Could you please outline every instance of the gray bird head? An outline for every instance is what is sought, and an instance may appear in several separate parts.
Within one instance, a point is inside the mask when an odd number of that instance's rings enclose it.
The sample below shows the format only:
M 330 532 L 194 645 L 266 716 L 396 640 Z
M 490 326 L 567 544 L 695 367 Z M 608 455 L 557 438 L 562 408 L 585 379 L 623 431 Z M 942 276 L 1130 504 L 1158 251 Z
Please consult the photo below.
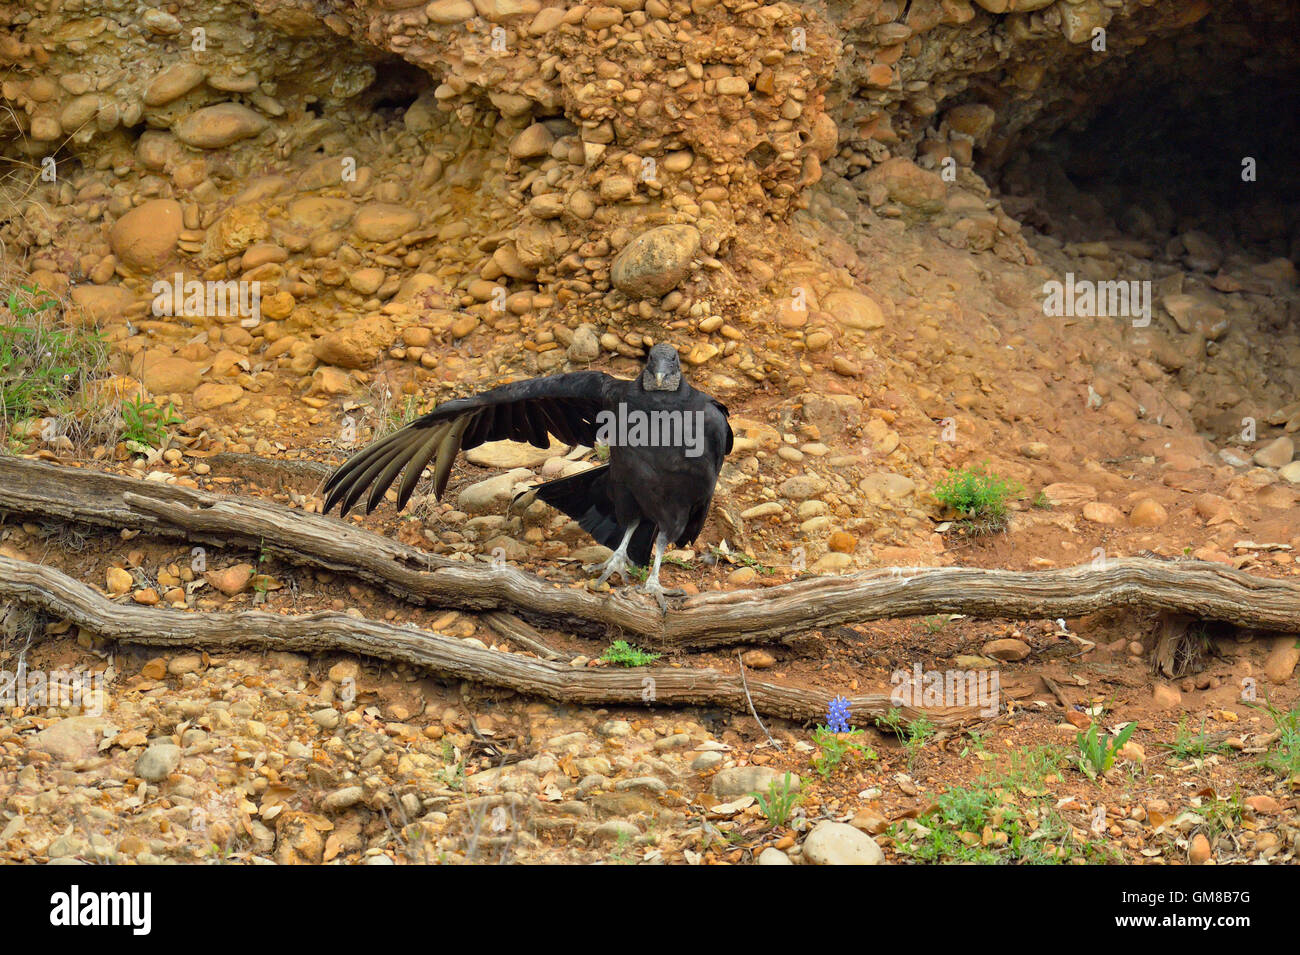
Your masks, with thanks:
M 677 351 L 670 345 L 661 343 L 653 346 L 650 351 L 642 375 L 642 387 L 648 391 L 676 391 L 681 385 L 681 368 Z

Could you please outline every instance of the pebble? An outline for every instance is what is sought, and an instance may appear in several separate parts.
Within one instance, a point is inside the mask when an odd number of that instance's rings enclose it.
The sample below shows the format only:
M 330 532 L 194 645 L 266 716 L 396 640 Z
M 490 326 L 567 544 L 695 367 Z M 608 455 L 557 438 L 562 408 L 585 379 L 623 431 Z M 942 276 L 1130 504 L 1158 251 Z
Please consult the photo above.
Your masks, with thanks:
M 167 673 L 174 676 L 182 676 L 186 674 L 200 672 L 203 667 L 203 660 L 200 654 L 183 654 L 172 658 L 167 663 Z
M 1143 498 L 1136 503 L 1129 515 L 1128 520 L 1129 524 L 1134 527 L 1160 527 L 1168 521 L 1168 513 L 1162 505 L 1153 499 L 1149 498 Z
M 58 760 L 73 762 L 90 758 L 97 753 L 99 744 L 107 732 L 116 733 L 116 728 L 106 718 L 91 716 L 76 716 L 62 719 L 31 736 L 27 745 L 33 750 L 46 753 Z
M 240 563 L 224 569 L 206 572 L 203 577 L 216 590 L 228 597 L 232 597 L 244 592 L 249 586 L 252 579 L 254 569 L 250 563 Z
M 710 788 L 714 796 L 723 801 L 727 801 L 756 792 L 766 794 L 774 780 L 778 787 L 783 786 L 784 774 L 769 768 L 760 766 L 745 766 L 722 769 L 714 776 Z M 798 775 L 791 773 L 791 790 L 800 791 L 802 784 Z
M 880 865 L 885 861 L 883 852 L 871 837 L 853 826 L 836 822 L 824 821 L 815 826 L 803 842 L 802 851 L 803 858 L 811 865 Z
M 1157 683 L 1154 688 L 1152 702 L 1157 709 L 1170 709 L 1181 705 L 1181 693 L 1175 688 L 1165 684 Z
M 717 752 L 703 752 L 695 756 L 690 765 L 691 769 L 696 772 L 705 772 L 717 768 L 723 761 L 723 757 L 721 753 Z
M 1281 436 L 1268 443 L 1253 455 L 1254 462 L 1261 467 L 1281 468 L 1291 463 L 1295 453 L 1295 447 L 1291 437 Z
M 1189 861 L 1194 865 L 1203 865 L 1210 861 L 1212 854 L 1212 848 L 1206 836 L 1198 832 L 1191 840 L 1189 851 Z
M 161 782 L 178 769 L 182 753 L 180 747 L 171 743 L 157 743 L 149 746 L 141 755 L 135 767 L 136 775 L 149 782 Z
M 1029 656 L 1031 649 L 1029 645 L 1023 641 L 1015 638 L 1003 638 L 987 642 L 981 650 L 982 654 L 993 659 L 1009 662 L 1017 662 L 1023 660 Z
M 598 826 L 592 833 L 594 840 L 600 843 L 633 844 L 642 835 L 641 830 L 632 823 L 618 819 L 613 819 Z
M 533 479 L 532 471 L 524 468 L 515 468 L 505 473 L 473 484 L 460 491 L 457 497 L 457 507 L 469 514 L 504 510 L 514 496 L 516 484 Z
M 108 593 L 115 596 L 119 596 L 129 592 L 134 585 L 134 579 L 128 571 L 117 567 L 109 567 L 106 573 L 106 588 Z
M 323 798 L 320 805 L 323 812 L 333 813 L 342 811 L 355 805 L 361 801 L 364 796 L 364 789 L 360 786 L 351 786 L 334 791 Z
M 333 708 L 322 708 L 311 713 L 311 718 L 315 722 L 323 729 L 328 730 L 332 730 L 338 727 L 341 718 L 339 712 Z

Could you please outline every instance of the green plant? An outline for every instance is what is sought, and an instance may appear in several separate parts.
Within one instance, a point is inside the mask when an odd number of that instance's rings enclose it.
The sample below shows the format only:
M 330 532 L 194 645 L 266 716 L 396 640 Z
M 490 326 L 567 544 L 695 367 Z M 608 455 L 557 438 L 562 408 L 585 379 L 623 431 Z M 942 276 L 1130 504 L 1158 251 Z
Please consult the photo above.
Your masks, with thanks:
M 660 658 L 661 654 L 644 651 L 635 647 L 623 640 L 613 642 L 602 654 L 601 659 L 610 664 L 628 667 L 640 667 L 649 665 Z
M 58 305 L 58 299 L 39 287 L 19 284 L 11 288 L 6 301 L 6 306 L 13 317 L 17 319 L 24 319 L 34 314 L 45 311 Z
M 403 406 L 394 406 L 388 410 L 385 426 L 386 432 L 394 431 L 413 421 L 418 413 L 418 403 L 415 395 L 408 395 Z
M 633 861 L 631 854 L 633 848 L 632 835 L 625 830 L 620 830 L 616 837 L 616 841 L 609 854 L 609 861 L 617 865 L 632 865 Z
M 886 728 L 901 738 L 907 755 L 907 762 L 909 769 L 913 764 L 915 759 L 935 730 L 935 725 L 924 716 L 912 721 L 904 722 L 901 710 L 892 707 L 886 714 L 878 719 L 878 724 Z
M 930 737 L 934 735 L 935 727 L 927 718 L 921 717 L 907 724 L 907 733 L 904 745 L 907 756 L 907 763 L 910 768 Z
M 1267 752 L 1260 757 L 1259 764 L 1287 779 L 1300 777 L 1300 705 L 1287 712 L 1280 711 L 1270 700 L 1262 704 L 1254 704 L 1255 708 L 1265 711 L 1274 721 L 1277 737 Z
M 1203 759 L 1213 754 L 1230 752 L 1230 748 L 1224 741 L 1212 739 L 1205 734 L 1205 719 L 1202 718 L 1200 731 L 1193 735 L 1187 726 L 1186 716 L 1179 720 L 1175 739 L 1172 743 L 1162 744 L 1171 754 L 1183 759 Z
M 1216 836 L 1230 831 L 1240 825 L 1245 815 L 1245 807 L 1238 791 L 1229 799 L 1214 796 L 1202 802 L 1198 812 L 1205 821 L 1200 828 L 1208 838 L 1212 839 Z
M 987 732 L 981 732 L 977 730 L 969 730 L 966 735 L 970 738 L 970 743 L 961 750 L 959 755 L 964 758 L 972 752 L 985 757 L 988 753 L 985 741 L 991 733 Z
M 903 736 L 903 726 L 902 711 L 895 707 L 893 707 L 882 716 L 877 719 L 877 724 L 889 730 L 899 736 Z
M 24 319 L 39 316 L 38 321 L 0 325 L 0 417 L 18 420 L 48 414 L 62 414 L 68 410 L 67 401 L 89 378 L 98 375 L 106 360 L 107 345 L 97 332 L 61 329 L 46 323 L 43 315 L 56 301 L 51 298 L 39 298 L 36 304 L 24 305 L 15 296 L 18 290 L 11 290 L 7 303 L 11 314 Z M 19 286 L 28 294 L 43 294 L 24 286 Z
M 1137 726 L 1136 722 L 1130 722 L 1114 737 L 1106 736 L 1103 740 L 1099 735 L 1097 722 L 1093 722 L 1086 733 L 1081 731 L 1077 735 L 1077 742 L 1080 752 L 1076 759 L 1079 768 L 1091 779 L 1095 781 L 1102 777 L 1111 769 L 1119 752 L 1131 737 Z
M 1060 864 L 1072 862 L 1123 862 L 1121 855 L 1101 841 L 1091 840 L 1054 808 L 1054 795 L 1041 787 L 1061 761 L 1064 754 L 1052 747 L 1046 746 L 1012 752 L 1010 769 L 982 774 L 971 786 L 953 786 L 937 796 L 934 811 L 923 819 L 925 824 L 898 824 L 888 829 L 899 852 L 919 862 L 981 864 Z M 1026 799 L 1023 805 L 1016 801 L 1018 796 Z
M 968 529 L 980 531 L 1001 530 L 1007 523 L 1007 500 L 1023 491 L 1023 486 L 988 472 L 984 464 L 957 470 L 950 470 L 946 479 L 935 487 L 934 496 L 939 502 L 960 513 Z
M 169 402 L 165 410 L 152 401 L 144 401 L 140 395 L 135 398 L 122 404 L 121 410 L 123 422 L 122 436 L 125 441 L 152 448 L 160 448 L 167 442 L 167 428 L 182 422 L 181 418 L 175 414 L 174 406 Z
M 438 770 L 437 774 L 450 789 L 461 791 L 465 789 L 466 767 L 466 760 L 458 751 L 456 745 L 444 737 L 441 748 L 444 765 Z
M 784 775 L 780 788 L 774 778 L 769 784 L 768 792 L 764 794 L 756 791 L 752 793 L 770 828 L 787 825 L 795 807 L 802 801 L 803 797 L 792 785 L 792 775 L 788 770 Z
M 813 731 L 813 741 L 819 748 L 819 752 L 811 761 L 812 766 L 824 778 L 829 778 L 848 754 L 855 753 L 866 759 L 878 759 L 876 752 L 857 739 L 864 736 L 863 731 L 854 729 L 836 734 L 826 725 L 820 725 Z
M 1060 749 L 1049 744 L 1012 750 L 1010 757 L 1010 767 L 1007 774 L 1007 779 L 1020 789 L 1041 789 L 1049 777 L 1054 775 L 1066 761 L 1066 754 Z

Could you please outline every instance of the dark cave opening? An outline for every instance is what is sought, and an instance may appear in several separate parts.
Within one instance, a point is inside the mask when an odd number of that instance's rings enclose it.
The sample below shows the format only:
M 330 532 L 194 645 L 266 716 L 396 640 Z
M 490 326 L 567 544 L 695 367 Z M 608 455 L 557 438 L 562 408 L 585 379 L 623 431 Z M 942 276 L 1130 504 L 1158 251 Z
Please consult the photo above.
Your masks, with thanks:
M 1201 59 L 1208 46 L 1171 39 L 1167 46 L 1134 56 L 1103 82 L 1092 82 L 1088 107 L 1071 122 L 1044 127 L 1037 137 L 1022 135 L 1026 145 L 998 169 L 985 172 L 999 189 L 1006 209 L 1036 231 L 1064 242 L 1125 239 L 1151 245 L 1154 255 L 1178 261 L 1191 271 L 1214 273 L 1234 255 L 1255 263 L 1283 257 L 1300 262 L 1300 164 L 1295 153 L 1300 131 L 1300 65 L 1257 26 L 1228 50 L 1220 43 L 1212 60 Z
M 435 82 L 428 73 L 416 66 L 400 59 L 389 59 L 375 64 L 377 76 L 366 93 L 371 111 L 395 111 L 400 114 L 413 104 L 420 95 Z

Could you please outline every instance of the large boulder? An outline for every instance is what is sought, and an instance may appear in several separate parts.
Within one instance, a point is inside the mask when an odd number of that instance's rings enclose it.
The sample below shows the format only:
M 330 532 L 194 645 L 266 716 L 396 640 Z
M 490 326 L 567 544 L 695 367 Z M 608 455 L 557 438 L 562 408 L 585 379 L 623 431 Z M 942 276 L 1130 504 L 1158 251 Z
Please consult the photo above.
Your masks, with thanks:
M 353 224 L 357 233 L 361 238 L 375 242 L 387 242 L 415 229 L 419 225 L 420 217 L 416 211 L 405 206 L 383 203 L 371 203 L 364 206 L 357 214 Z
M 156 199 L 147 201 L 125 213 L 113 226 L 110 235 L 110 247 L 123 265 L 150 274 L 174 259 L 177 241 L 184 228 L 183 211 L 179 202 L 171 199 Z
M 136 297 L 130 290 L 114 285 L 80 285 L 72 288 L 69 294 L 73 303 L 77 308 L 73 310 L 74 321 L 79 324 L 96 324 L 120 317 L 136 302 Z
M 840 325 L 848 328 L 860 330 L 873 330 L 883 327 L 885 319 L 880 306 L 873 300 L 860 292 L 849 290 L 836 290 L 826 295 L 822 303 L 823 309 Z
M 345 328 L 329 332 L 313 344 L 312 351 L 316 358 L 325 363 L 345 368 L 360 369 L 368 367 L 377 361 L 382 351 L 392 344 L 396 336 L 396 328 L 389 318 L 380 313 L 364 317 Z
M 635 299 L 659 298 L 673 290 L 687 274 L 692 259 L 700 246 L 700 233 L 695 227 L 688 225 L 668 225 L 652 229 L 638 236 L 626 245 L 613 261 L 611 272 L 611 279 L 616 288 Z
M 61 719 L 30 737 L 27 744 L 29 749 L 45 753 L 59 761 L 74 761 L 94 757 L 98 751 L 98 747 L 106 732 L 115 733 L 116 729 L 110 721 L 102 717 L 78 716 Z
M 235 103 L 224 103 L 200 109 L 182 119 L 174 128 L 175 134 L 180 141 L 192 147 L 203 149 L 218 149 L 257 135 L 267 127 L 268 121 L 261 115 L 245 106 Z
M 866 177 L 869 188 L 881 190 L 886 198 L 923 217 L 936 214 L 944 208 L 947 188 L 942 179 L 935 173 L 922 169 L 911 160 L 903 157 L 894 157 L 870 169 Z

